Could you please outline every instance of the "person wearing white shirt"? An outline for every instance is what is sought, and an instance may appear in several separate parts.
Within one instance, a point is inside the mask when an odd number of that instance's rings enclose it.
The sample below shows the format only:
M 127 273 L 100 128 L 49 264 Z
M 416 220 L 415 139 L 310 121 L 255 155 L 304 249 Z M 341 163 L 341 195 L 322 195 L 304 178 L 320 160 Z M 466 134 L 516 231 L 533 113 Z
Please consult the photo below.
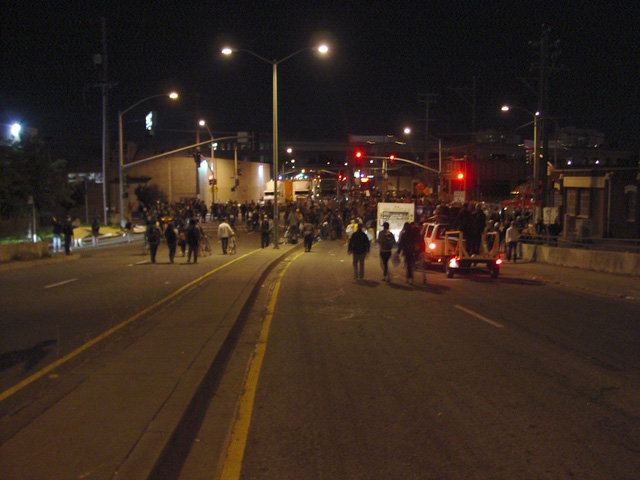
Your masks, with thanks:
M 227 222 L 226 219 L 223 219 L 218 228 L 218 236 L 221 241 L 223 254 L 227 254 L 227 250 L 228 242 L 229 237 L 235 235 L 235 233 L 231 227 Z
M 517 259 L 517 246 L 519 239 L 519 232 L 516 226 L 516 222 L 514 220 L 506 231 L 505 238 L 507 249 L 507 260 L 511 260 L 512 256 L 514 264 Z

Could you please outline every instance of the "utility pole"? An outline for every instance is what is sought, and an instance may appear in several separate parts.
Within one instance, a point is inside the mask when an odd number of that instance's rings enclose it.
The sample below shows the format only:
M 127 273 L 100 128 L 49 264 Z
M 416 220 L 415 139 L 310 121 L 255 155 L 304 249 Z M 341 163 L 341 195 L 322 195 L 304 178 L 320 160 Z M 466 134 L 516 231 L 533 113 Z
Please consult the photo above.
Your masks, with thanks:
M 547 168 L 549 155 L 548 142 L 548 125 L 547 120 L 551 118 L 549 114 L 549 72 L 557 70 L 561 70 L 555 64 L 555 60 L 559 55 L 558 40 L 551 47 L 549 40 L 550 26 L 542 24 L 540 41 L 532 44 L 539 48 L 538 61 L 533 64 L 532 69 L 537 70 L 538 77 L 537 79 L 538 111 L 537 126 L 538 136 L 535 140 L 539 151 L 534 160 L 534 170 L 533 179 L 536 210 L 535 215 L 535 222 L 542 218 L 543 210 L 547 205 L 548 201 L 547 192 L 548 188 L 547 181 Z
M 419 94 L 419 97 L 423 98 L 418 100 L 421 103 L 425 103 L 425 161 L 428 162 L 428 145 L 430 140 L 429 129 L 429 122 L 433 120 L 430 117 L 430 104 L 435 103 L 435 98 L 437 98 L 437 94 Z
M 429 124 L 432 120 L 430 117 L 430 104 L 435 103 L 437 96 L 437 94 L 430 93 L 432 94 L 419 94 L 419 97 L 423 98 L 418 100 L 425 103 L 425 134 L 424 165 L 431 168 L 430 155 L 430 143 L 432 137 L 429 132 Z M 436 178 L 433 187 L 433 191 L 436 191 L 437 187 L 437 182 L 439 182 L 439 178 Z M 439 154 L 441 157 L 441 149 L 439 149 L 440 153 Z M 431 176 L 428 173 L 427 176 Z
M 474 75 L 472 87 L 448 87 L 452 90 L 466 103 L 471 107 L 471 131 L 473 138 L 472 140 L 475 144 L 476 122 L 477 100 L 476 77 Z
M 114 84 L 109 83 L 108 78 L 107 47 L 106 18 L 102 16 L 101 20 L 102 42 L 102 56 L 100 60 L 102 64 L 102 81 L 99 85 L 102 90 L 102 179 L 103 213 L 103 225 L 109 225 L 109 214 L 107 186 L 107 163 L 109 146 L 107 114 L 108 114 L 108 91 Z

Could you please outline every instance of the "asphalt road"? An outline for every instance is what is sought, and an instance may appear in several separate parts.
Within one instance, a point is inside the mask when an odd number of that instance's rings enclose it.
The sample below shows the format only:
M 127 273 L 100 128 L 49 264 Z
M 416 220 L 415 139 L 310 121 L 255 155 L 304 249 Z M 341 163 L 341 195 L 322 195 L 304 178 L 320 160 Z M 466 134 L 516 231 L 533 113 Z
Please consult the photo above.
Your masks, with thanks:
M 81 254 L 81 259 L 60 263 L 39 265 L 35 267 L 3 271 L 0 277 L 0 310 L 2 318 L 0 322 L 0 393 L 29 377 L 39 370 L 67 355 L 120 324 L 127 319 L 153 305 L 228 260 L 229 256 L 222 255 L 213 224 L 204 224 L 212 245 L 213 255 L 200 258 L 197 264 L 187 263 L 178 251 L 174 264 L 169 263 L 166 244 L 160 244 L 155 265 L 150 263 L 149 255 L 143 253 L 141 241 L 115 244 L 98 248 L 87 247 L 74 251 Z M 249 237 L 245 243 L 241 237 L 239 242 L 242 253 L 256 247 L 255 239 Z
M 217 391 L 180 478 L 194 480 L 207 478 L 402 479 L 636 479 L 640 470 L 640 324 L 637 303 L 544 283 L 518 274 L 518 266 L 504 266 L 498 280 L 481 273 L 447 279 L 442 272 L 428 271 L 426 284 L 405 284 L 400 268 L 391 284 L 383 282 L 375 248 L 367 260 L 365 280 L 355 281 L 344 241 L 329 241 L 291 258 L 269 277 Z M 166 247 L 160 247 L 159 264 L 150 265 L 137 244 L 85 251 L 81 260 L 5 272 L 0 277 L 2 391 L 175 292 L 227 260 L 214 242 L 214 255 L 188 266 L 180 256 L 174 266 L 166 263 Z M 218 289 L 208 299 L 206 309 L 222 308 L 231 295 Z M 258 245 L 257 235 L 246 235 L 239 245 L 248 251 Z M 230 289 L 234 284 L 233 267 L 224 270 Z M 226 457 L 227 445 L 236 445 L 235 456 Z M 238 475 L 217 476 L 224 469 Z M 196 315 L 198 305 L 189 305 L 189 311 Z M 123 329 L 123 338 L 136 331 Z M 101 364 L 99 351 L 93 359 Z
M 241 405 L 236 425 L 248 423 L 246 434 L 229 442 L 240 446 L 240 457 L 225 460 L 242 473 L 221 478 L 266 479 L 300 478 L 309 479 L 636 479 L 640 470 L 640 325 L 637 304 L 524 279 L 513 273 L 518 267 L 504 268 L 497 281 L 480 274 L 447 279 L 441 272 L 428 272 L 426 285 L 407 285 L 399 274 L 390 285 L 383 281 L 375 253 L 368 258 L 365 280 L 356 282 L 342 242 L 322 242 L 292 261 L 282 278 L 255 387 L 251 385 L 251 372 L 239 390 L 256 392 L 249 405 L 250 420 Z M 223 468 L 210 458 L 217 457 L 222 426 L 211 426 L 216 412 L 210 412 L 210 421 L 206 421 L 181 479 L 211 478 Z

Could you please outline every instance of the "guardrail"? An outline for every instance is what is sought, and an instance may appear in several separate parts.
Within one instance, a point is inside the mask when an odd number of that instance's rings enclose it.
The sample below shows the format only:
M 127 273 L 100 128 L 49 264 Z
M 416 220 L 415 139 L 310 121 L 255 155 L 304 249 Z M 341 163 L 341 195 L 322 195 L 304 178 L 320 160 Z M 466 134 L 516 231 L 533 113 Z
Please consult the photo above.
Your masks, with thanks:
M 589 237 L 579 237 L 575 236 L 571 237 L 546 235 L 547 234 L 530 234 L 524 233 L 520 235 L 520 241 L 525 244 L 544 245 L 556 247 L 617 252 L 640 253 L 640 239 L 617 239 Z

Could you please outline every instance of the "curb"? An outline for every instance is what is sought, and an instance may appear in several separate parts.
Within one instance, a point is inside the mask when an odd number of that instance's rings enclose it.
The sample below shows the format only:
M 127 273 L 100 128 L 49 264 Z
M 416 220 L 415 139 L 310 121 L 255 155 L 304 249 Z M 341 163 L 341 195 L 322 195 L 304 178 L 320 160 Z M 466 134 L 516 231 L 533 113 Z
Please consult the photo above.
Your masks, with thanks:
M 114 478 L 139 479 L 174 479 L 178 475 L 194 441 L 211 399 L 215 393 L 226 364 L 233 350 L 238 337 L 253 307 L 257 294 L 263 283 L 275 267 L 296 250 L 302 248 L 301 242 L 280 255 L 261 272 L 253 275 L 239 295 L 229 322 L 226 326 L 227 330 L 217 342 L 213 341 L 210 346 L 202 351 L 187 374 L 187 378 L 172 394 L 125 460 L 114 474 Z

